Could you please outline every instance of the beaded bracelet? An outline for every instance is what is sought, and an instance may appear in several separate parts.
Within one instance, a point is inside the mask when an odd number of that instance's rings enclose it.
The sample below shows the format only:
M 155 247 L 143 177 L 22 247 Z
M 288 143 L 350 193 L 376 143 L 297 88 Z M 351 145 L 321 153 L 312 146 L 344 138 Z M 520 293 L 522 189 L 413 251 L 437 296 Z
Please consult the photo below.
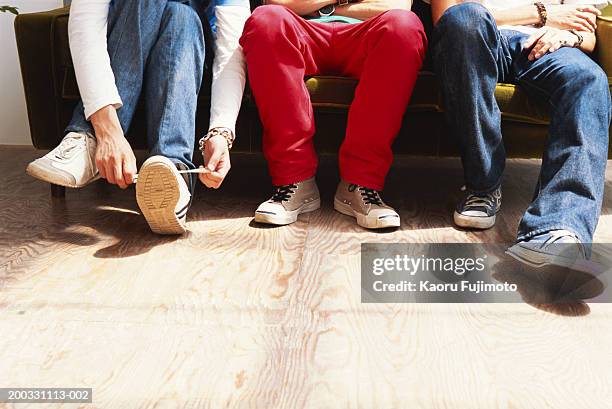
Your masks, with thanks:
M 205 142 L 215 136 L 219 135 L 225 138 L 229 151 L 232 148 L 235 138 L 233 134 L 229 129 L 225 128 L 213 128 L 203 137 L 199 141 L 199 150 L 203 152 L 205 147 Z
M 540 28 L 545 26 L 547 21 L 547 12 L 546 8 L 542 2 L 537 2 L 533 4 L 536 6 L 539 15 L 539 19 L 540 19 L 539 23 L 535 25 L 536 27 Z

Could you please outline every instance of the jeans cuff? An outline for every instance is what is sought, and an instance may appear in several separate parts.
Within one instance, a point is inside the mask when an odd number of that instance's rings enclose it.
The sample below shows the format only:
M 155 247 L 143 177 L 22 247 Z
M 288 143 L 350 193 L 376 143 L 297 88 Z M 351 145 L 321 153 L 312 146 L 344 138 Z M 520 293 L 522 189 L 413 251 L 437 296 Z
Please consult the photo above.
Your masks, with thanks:
M 585 241 L 584 238 L 585 238 L 582 234 L 578 233 L 575 228 L 562 225 L 551 225 L 547 226 L 533 230 L 523 234 L 518 234 L 516 239 L 517 243 L 520 242 L 526 241 L 538 235 L 544 234 L 554 230 L 566 230 L 571 232 L 575 234 L 578 238 L 581 243 L 589 243 L 593 240 Z
M 466 183 L 466 188 L 469 193 L 472 193 L 478 195 L 486 195 L 493 192 L 498 189 L 501 185 L 501 180 L 492 187 L 492 188 L 481 190 L 474 189 L 472 188 Z
M 186 166 L 187 169 L 194 169 L 197 167 L 191 162 L 187 161 L 176 158 L 174 158 L 168 157 L 168 159 L 172 161 L 175 165 L 179 165 Z
M 72 125 L 72 124 L 67 126 L 64 131 L 64 135 L 65 135 L 71 132 L 82 133 L 89 133 L 95 136 L 93 127 L 92 127 L 90 123 L 84 123 L 86 124 L 78 125 Z

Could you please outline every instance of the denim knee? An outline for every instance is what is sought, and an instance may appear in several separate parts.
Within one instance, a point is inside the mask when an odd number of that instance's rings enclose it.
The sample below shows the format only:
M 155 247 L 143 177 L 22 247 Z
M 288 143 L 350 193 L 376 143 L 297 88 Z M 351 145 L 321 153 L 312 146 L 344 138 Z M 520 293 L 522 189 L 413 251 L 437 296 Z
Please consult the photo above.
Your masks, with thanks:
M 497 30 L 496 24 L 494 19 L 490 12 L 483 5 L 476 3 L 461 3 L 448 8 L 439 20 L 434 29 L 435 31 L 445 35 L 451 35 L 454 41 L 462 42 L 469 45 L 470 38 L 481 37 L 483 32 L 487 31 L 493 28 Z
M 180 35 L 187 36 L 191 38 L 196 35 L 201 39 L 203 35 L 202 23 L 199 16 L 195 10 L 188 5 L 175 1 L 169 1 L 164 9 L 163 22 L 166 27 L 171 27 L 176 28 L 176 32 Z
M 607 75 L 600 66 L 594 63 L 591 67 L 578 73 L 573 79 L 584 87 L 592 88 L 594 95 L 600 95 L 602 107 L 607 108 L 607 111 L 610 112 L 612 103 L 611 100 L 609 80 Z

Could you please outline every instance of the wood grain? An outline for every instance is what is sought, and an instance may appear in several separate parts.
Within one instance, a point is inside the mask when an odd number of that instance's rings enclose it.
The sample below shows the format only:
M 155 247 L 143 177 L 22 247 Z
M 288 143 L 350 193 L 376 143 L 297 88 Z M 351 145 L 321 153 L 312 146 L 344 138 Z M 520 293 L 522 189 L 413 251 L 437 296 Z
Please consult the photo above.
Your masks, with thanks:
M 512 242 L 518 222 L 531 196 L 540 163 L 533 160 L 509 160 L 504 185 L 504 207 L 495 228 L 485 232 L 465 232 L 452 227 L 452 209 L 462 183 L 460 163 L 455 159 L 399 158 L 388 180 L 385 199 L 402 214 L 402 228 L 381 234 L 360 230 L 350 218 L 334 212 L 330 205 L 337 179 L 335 160 L 323 157 L 318 179 L 324 202 L 321 210 L 300 217 L 296 224 L 275 229 L 252 224 L 252 211 L 269 193 L 269 181 L 260 157 L 236 158 L 227 185 L 220 191 L 199 191 L 189 217 L 190 233 L 177 239 L 152 236 L 137 210 L 133 189 L 124 191 L 99 183 L 78 191 L 69 191 L 65 201 L 51 200 L 47 186 L 22 174 L 27 162 L 41 153 L 30 149 L 2 147 L 0 155 L 0 387 L 93 387 L 95 402 L 86 408 L 312 408 L 587 409 L 612 409 L 612 305 L 592 304 L 582 317 L 567 317 L 522 304 L 361 304 L 360 299 L 359 249 L 362 242 Z M 612 197 L 607 192 L 596 241 L 612 241 Z M 75 405 L 38 405 L 34 408 L 69 408 Z M 0 404 L 0 408 L 29 407 L 25 405 Z M 606 186 L 610 193 L 612 175 L 608 171 Z

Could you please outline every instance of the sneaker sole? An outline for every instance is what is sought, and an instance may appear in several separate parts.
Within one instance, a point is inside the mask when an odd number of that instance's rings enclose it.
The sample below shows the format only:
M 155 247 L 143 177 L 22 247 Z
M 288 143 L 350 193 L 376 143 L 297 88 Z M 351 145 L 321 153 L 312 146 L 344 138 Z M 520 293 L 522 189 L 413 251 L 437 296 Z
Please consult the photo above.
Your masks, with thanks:
M 496 215 L 485 217 L 479 217 L 462 215 L 456 211 L 454 213 L 454 223 L 458 226 L 463 228 L 486 229 L 493 227 L 495 223 L 496 219 Z
M 31 176 L 39 180 L 56 185 L 71 188 L 81 188 L 86 186 L 100 179 L 100 175 L 96 174 L 93 178 L 86 182 L 82 184 L 76 184 L 68 182 L 66 179 L 43 168 L 36 166 L 31 162 L 26 168 L 26 173 Z
M 401 222 L 399 217 L 392 217 L 381 219 L 375 217 L 364 215 L 353 210 L 351 206 L 336 199 L 334 199 L 334 209 L 339 212 L 345 215 L 350 216 L 356 219 L 358 225 L 365 228 L 372 229 L 380 229 L 400 226 Z
M 285 225 L 290 224 L 295 222 L 300 214 L 314 211 L 320 209 L 320 198 L 318 198 L 313 201 L 308 203 L 293 211 L 288 211 L 283 215 L 270 214 L 266 213 L 255 212 L 254 220 L 259 223 L 269 224 L 276 225 Z
M 180 197 L 180 190 L 175 176 L 172 169 L 166 164 L 161 162 L 149 165 L 140 171 L 136 187 L 136 197 L 138 205 L 151 229 L 155 233 L 165 235 L 174 235 L 186 233 L 186 228 L 176 215 L 175 209 Z

